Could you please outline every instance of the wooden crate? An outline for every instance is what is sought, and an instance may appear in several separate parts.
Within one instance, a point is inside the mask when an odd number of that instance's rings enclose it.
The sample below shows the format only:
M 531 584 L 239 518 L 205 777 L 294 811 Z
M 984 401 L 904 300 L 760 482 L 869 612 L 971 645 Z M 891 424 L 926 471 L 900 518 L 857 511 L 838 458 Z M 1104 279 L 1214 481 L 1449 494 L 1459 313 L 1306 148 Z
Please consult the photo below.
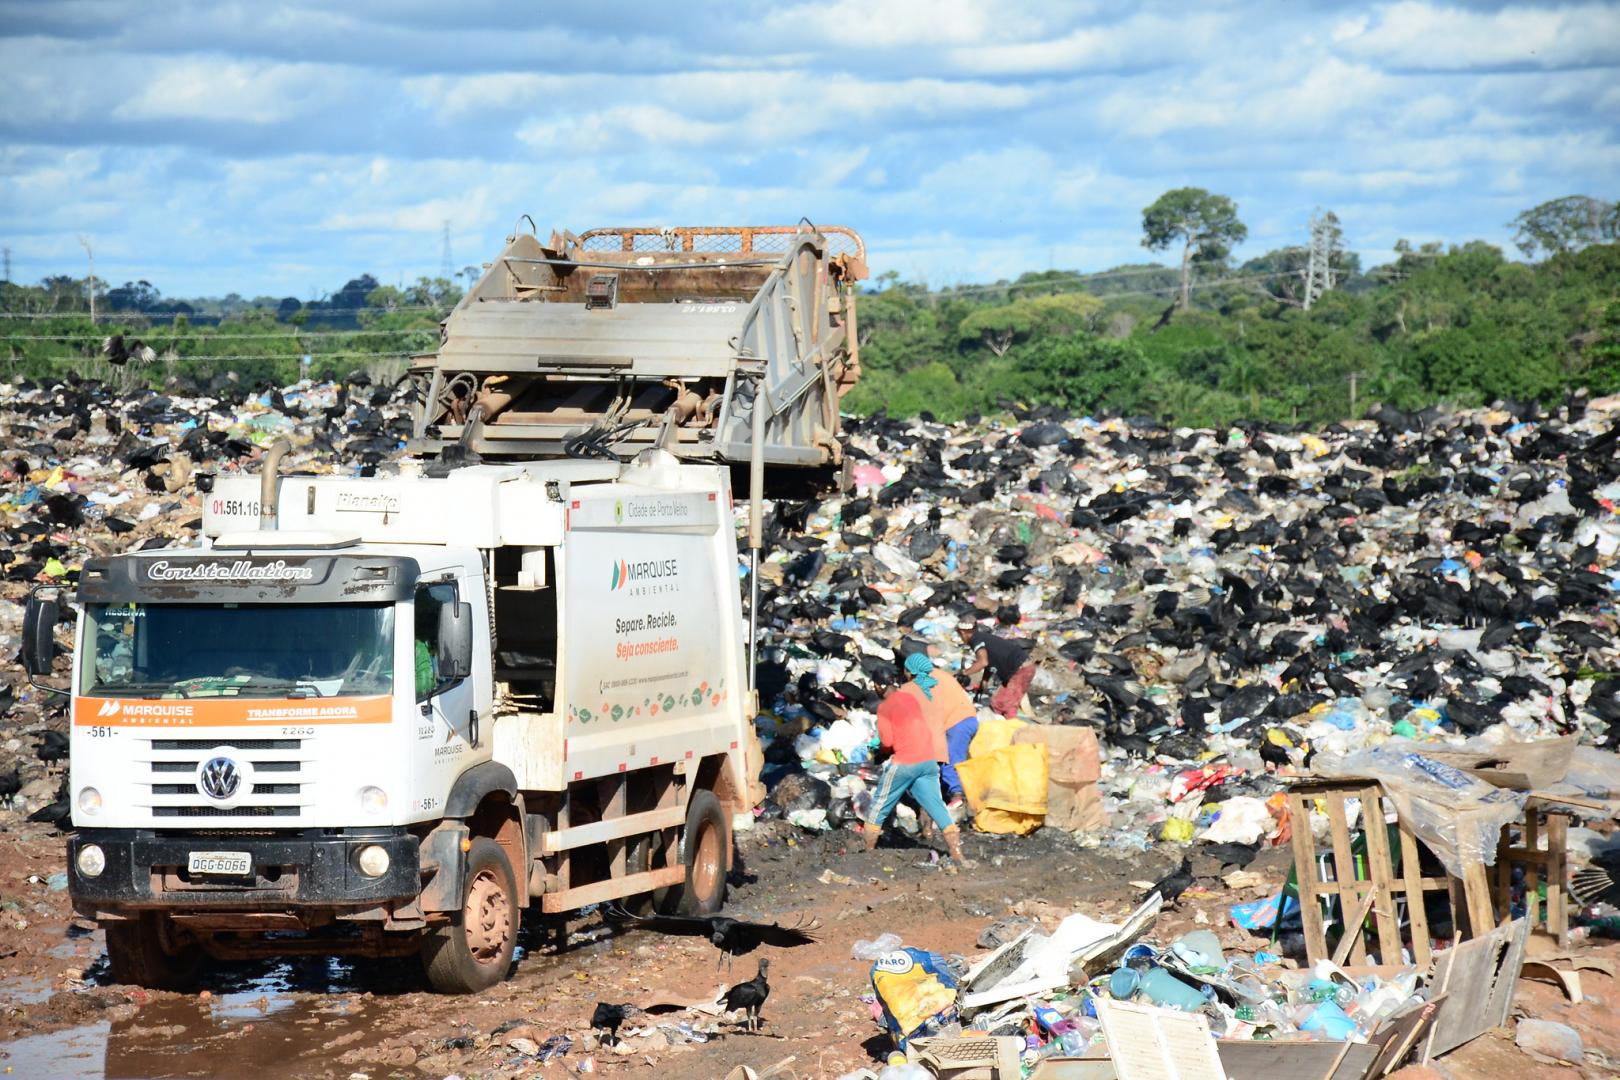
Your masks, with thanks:
M 1317 781 L 1292 786 L 1287 794 L 1302 923 L 1308 960 L 1331 959 L 1337 963 L 1365 964 L 1374 949 L 1381 964 L 1400 963 L 1403 940 L 1395 898 L 1405 899 L 1413 961 L 1422 968 L 1431 960 L 1430 932 L 1424 900 L 1425 894 L 1443 891 L 1450 895 L 1455 938 L 1478 937 L 1494 929 L 1496 922 L 1487 870 L 1483 864 L 1469 864 L 1462 880 L 1451 877 L 1422 877 L 1417 839 L 1405 822 L 1397 823 L 1402 862 L 1399 876 L 1394 872 L 1385 820 L 1382 787 L 1374 781 Z M 1375 820 L 1380 827 L 1361 830 L 1366 839 L 1366 876 L 1358 877 L 1345 804 L 1347 797 L 1361 800 L 1363 824 Z M 1346 931 L 1336 951 L 1327 949 L 1322 899 L 1336 901 L 1338 916 Z M 1328 852 L 1319 851 L 1309 825 L 1311 803 L 1321 800 L 1329 821 Z M 1333 880 L 1322 880 L 1320 854 L 1333 856 Z M 1374 926 L 1364 927 L 1370 917 Z

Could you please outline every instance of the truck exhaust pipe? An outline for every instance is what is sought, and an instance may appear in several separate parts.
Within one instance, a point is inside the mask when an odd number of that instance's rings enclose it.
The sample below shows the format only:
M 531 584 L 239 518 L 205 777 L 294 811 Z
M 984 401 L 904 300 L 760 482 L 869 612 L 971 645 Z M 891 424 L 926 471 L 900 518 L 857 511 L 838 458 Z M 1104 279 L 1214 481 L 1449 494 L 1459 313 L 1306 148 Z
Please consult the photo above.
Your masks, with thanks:
M 260 500 L 260 529 L 266 531 L 275 530 L 278 513 L 277 496 L 277 485 L 279 465 L 283 456 L 291 450 L 290 443 L 286 437 L 276 439 L 267 452 L 262 465 Z

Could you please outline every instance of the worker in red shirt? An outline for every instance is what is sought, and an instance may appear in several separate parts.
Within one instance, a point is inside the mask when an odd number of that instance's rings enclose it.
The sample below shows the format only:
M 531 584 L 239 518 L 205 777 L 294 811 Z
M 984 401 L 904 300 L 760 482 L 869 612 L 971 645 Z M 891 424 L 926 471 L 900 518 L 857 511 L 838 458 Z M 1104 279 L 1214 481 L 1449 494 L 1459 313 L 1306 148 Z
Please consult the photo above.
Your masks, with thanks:
M 973 865 L 963 854 L 959 830 L 942 800 L 939 763 L 942 756 L 943 734 L 927 721 L 915 698 L 897 690 L 887 696 L 876 711 L 879 746 L 892 752 L 883 767 L 863 831 L 867 851 L 877 847 L 883 824 L 907 792 L 940 829 L 952 858 L 965 868 Z

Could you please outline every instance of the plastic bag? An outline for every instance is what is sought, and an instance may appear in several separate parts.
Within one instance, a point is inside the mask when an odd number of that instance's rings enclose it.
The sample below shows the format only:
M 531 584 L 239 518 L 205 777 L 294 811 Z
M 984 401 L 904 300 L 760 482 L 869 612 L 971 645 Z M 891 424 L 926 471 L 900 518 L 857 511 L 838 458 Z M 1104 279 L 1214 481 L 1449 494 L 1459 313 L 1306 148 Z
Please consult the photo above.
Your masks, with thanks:
M 1011 745 L 1017 732 L 1028 725 L 1025 721 L 994 716 L 987 717 L 981 714 L 978 730 L 970 744 L 969 755 L 974 758 L 989 755 L 1000 749 Z
M 912 1037 L 933 1037 L 957 1019 L 957 983 L 940 956 L 920 949 L 904 948 L 887 954 L 874 963 L 871 973 L 871 981 L 886 1026 L 898 1047 L 903 1050 Z
M 1396 807 L 1398 815 L 1431 849 L 1452 876 L 1462 878 L 1468 864 L 1493 865 L 1503 826 L 1522 817 L 1528 793 L 1499 788 L 1454 767 L 1410 750 L 1410 744 L 1393 742 L 1345 756 L 1316 756 L 1313 769 L 1320 775 L 1330 777 L 1368 777 L 1378 780 Z
M 900 936 L 891 932 L 886 932 L 871 940 L 858 940 L 854 943 L 851 954 L 853 959 L 867 961 L 877 961 L 892 952 L 902 949 L 903 941 Z
M 1044 815 L 1047 807 L 1048 749 L 1044 744 L 1007 745 L 990 754 L 971 757 L 957 766 L 966 799 L 975 811 L 990 808 L 1024 814 Z

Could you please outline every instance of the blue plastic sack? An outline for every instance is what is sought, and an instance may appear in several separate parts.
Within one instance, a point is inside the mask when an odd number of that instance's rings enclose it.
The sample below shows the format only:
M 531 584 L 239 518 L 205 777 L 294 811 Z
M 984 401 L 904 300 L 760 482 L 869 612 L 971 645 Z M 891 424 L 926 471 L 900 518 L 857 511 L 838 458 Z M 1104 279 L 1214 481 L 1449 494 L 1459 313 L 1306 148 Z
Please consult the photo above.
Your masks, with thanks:
M 1297 897 L 1290 895 L 1285 898 L 1280 890 L 1277 895 L 1248 903 L 1236 905 L 1230 909 L 1230 917 L 1237 926 L 1247 930 L 1270 930 L 1278 921 L 1278 908 L 1280 902 L 1283 921 L 1298 916 L 1300 908 Z

